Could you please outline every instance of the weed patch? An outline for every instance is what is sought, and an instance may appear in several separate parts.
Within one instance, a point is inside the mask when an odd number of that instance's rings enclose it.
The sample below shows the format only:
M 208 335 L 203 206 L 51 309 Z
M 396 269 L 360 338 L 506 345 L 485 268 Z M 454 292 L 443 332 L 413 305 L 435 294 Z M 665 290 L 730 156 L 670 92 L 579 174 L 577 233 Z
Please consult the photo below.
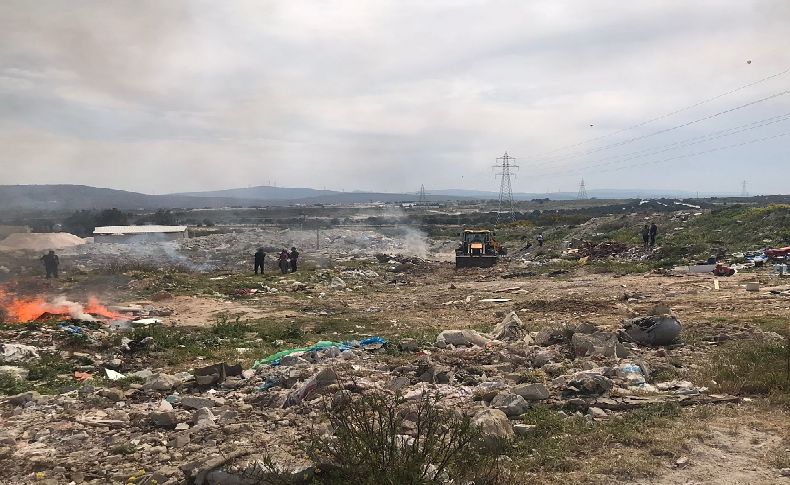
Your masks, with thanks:
M 772 342 L 742 341 L 725 344 L 716 351 L 701 371 L 701 377 L 706 382 L 715 382 L 714 386 L 718 391 L 740 395 L 763 395 L 790 408 L 790 346 L 786 342 Z

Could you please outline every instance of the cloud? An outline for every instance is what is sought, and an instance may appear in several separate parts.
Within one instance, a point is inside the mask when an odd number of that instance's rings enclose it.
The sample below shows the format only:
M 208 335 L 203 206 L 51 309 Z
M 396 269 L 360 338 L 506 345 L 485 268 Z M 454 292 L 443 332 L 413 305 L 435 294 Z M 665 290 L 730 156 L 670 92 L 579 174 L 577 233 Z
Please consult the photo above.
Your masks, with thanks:
M 748 165 L 756 159 L 772 164 L 781 159 L 780 141 L 670 165 L 671 174 L 661 165 L 602 174 L 585 169 L 600 157 L 582 156 L 558 161 L 573 170 L 558 177 L 532 163 L 547 151 L 610 133 L 790 67 L 784 40 L 790 25 L 790 8 L 784 0 L 619 2 L 483 0 L 453 1 L 181 1 L 11 1 L 0 4 L 0 167 L 6 168 L 0 183 L 80 183 L 156 192 L 209 189 L 277 182 L 282 185 L 414 192 L 418 186 L 496 189 L 490 165 L 506 149 L 522 159 L 516 190 L 571 189 L 583 175 L 590 187 L 695 189 L 702 177 L 719 186 L 752 176 Z M 790 111 L 790 95 L 672 134 L 623 147 L 622 153 L 641 150 Z M 788 74 L 620 137 L 624 138 L 690 120 L 788 88 Z M 749 182 L 751 191 L 787 191 L 771 180 Z M 753 134 L 757 137 L 790 129 L 780 124 Z

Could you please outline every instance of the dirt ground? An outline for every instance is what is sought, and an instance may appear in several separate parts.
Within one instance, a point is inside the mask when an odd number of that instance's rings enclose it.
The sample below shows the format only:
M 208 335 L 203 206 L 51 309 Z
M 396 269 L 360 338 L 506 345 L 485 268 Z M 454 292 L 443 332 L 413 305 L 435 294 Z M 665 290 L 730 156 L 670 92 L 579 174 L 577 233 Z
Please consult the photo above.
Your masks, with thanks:
M 419 376 L 426 362 L 461 376 L 481 375 L 485 378 L 520 384 L 526 370 L 551 389 L 551 401 L 557 410 L 567 400 L 564 382 L 528 363 L 533 353 L 550 352 L 568 375 L 583 369 L 622 365 L 619 359 L 598 357 L 578 360 L 558 345 L 549 351 L 517 341 L 504 347 L 444 349 L 435 347 L 437 333 L 449 329 L 471 329 L 488 334 L 509 312 L 516 312 L 531 336 L 546 328 L 571 328 L 585 322 L 604 332 L 616 333 L 624 319 L 651 313 L 656 306 L 668 306 L 683 324 L 682 343 L 656 349 L 631 346 L 633 358 L 649 362 L 655 376 L 668 373 L 666 379 L 688 380 L 701 389 L 715 384 L 699 381 L 697 371 L 723 341 L 777 338 L 772 331 L 790 319 L 790 280 L 778 279 L 765 269 L 724 278 L 668 272 L 625 274 L 578 266 L 551 274 L 509 277 L 529 269 L 517 260 L 503 262 L 494 268 L 456 270 L 451 263 L 403 258 L 386 261 L 367 255 L 337 261 L 332 268 L 309 266 L 295 274 L 256 276 L 244 271 L 174 272 L 130 268 L 108 275 L 106 269 L 85 268 L 45 285 L 33 277 L 17 278 L 17 286 L 49 297 L 64 294 L 77 299 L 100 290 L 103 303 L 121 306 L 135 305 L 160 311 L 164 327 L 208 333 L 220 322 L 237 321 L 259 332 L 250 340 L 169 366 L 166 357 L 185 345 L 137 354 L 109 349 L 110 355 L 97 356 L 95 367 L 86 364 L 79 368 L 101 373 L 103 362 L 123 360 L 118 368 L 127 373 L 151 366 L 158 372 L 173 374 L 222 360 L 240 362 L 247 370 L 258 355 L 237 350 L 258 345 L 257 351 L 270 353 L 296 344 L 268 338 L 261 330 L 295 328 L 308 345 L 318 340 L 351 341 L 380 335 L 395 345 L 404 338 L 414 338 L 421 350 L 415 354 L 379 355 L 359 351 L 359 362 L 349 367 L 372 386 L 384 387 L 396 372 L 407 372 L 412 387 L 425 385 Z M 605 483 L 672 484 L 768 484 L 790 482 L 775 463 L 790 436 L 786 412 L 741 402 L 732 405 L 736 411 L 720 412 L 719 404 L 700 404 L 711 408 L 710 417 L 696 424 L 700 432 L 684 444 L 682 458 L 674 451 L 657 457 L 658 470 L 642 470 L 629 480 L 615 473 L 605 476 Z M 135 448 L 128 468 L 109 472 L 99 469 L 92 483 L 120 477 L 139 462 L 145 470 L 155 469 L 171 483 L 178 483 L 178 468 L 188 459 L 197 463 L 218 449 L 245 441 L 241 435 L 222 437 L 215 430 L 180 452 L 171 430 L 155 430 L 143 415 L 152 412 L 165 395 L 133 385 L 122 397 L 133 410 L 123 417 L 125 407 L 103 411 L 134 440 L 150 440 L 152 450 Z M 262 437 L 288 435 L 318 415 L 308 407 L 294 414 L 275 401 L 290 391 L 287 387 L 259 397 L 260 389 L 273 377 L 259 369 L 249 381 L 239 382 L 237 388 L 217 391 L 228 399 L 219 406 L 230 429 L 246 434 L 252 429 Z M 40 458 L 33 459 L 33 439 L 48 443 L 49 435 L 25 432 L 30 425 L 45 426 L 49 418 L 34 406 L 27 425 L 24 411 L 8 407 L 2 416 L 19 434 L 7 439 L 21 454 L 5 451 L 7 460 L 15 459 L 16 480 L 42 467 Z M 452 386 L 432 381 L 453 405 L 469 405 L 472 387 L 461 387 L 460 380 Z M 318 362 L 304 363 L 288 386 L 296 388 L 318 370 Z M 541 473 L 543 483 L 558 483 L 568 478 L 563 471 L 549 470 Z M 70 391 L 58 414 L 74 406 L 94 405 L 87 398 L 74 404 L 75 391 Z M 103 450 L 112 433 L 98 440 L 86 424 L 94 450 Z M 760 291 L 746 291 L 746 282 L 760 282 Z M 112 438 L 115 448 L 124 449 L 123 439 Z M 181 421 L 191 412 L 177 407 Z M 749 396 L 727 396 L 730 403 Z M 200 436 L 202 428 L 194 427 L 194 436 Z M 52 428 L 53 437 L 62 431 Z

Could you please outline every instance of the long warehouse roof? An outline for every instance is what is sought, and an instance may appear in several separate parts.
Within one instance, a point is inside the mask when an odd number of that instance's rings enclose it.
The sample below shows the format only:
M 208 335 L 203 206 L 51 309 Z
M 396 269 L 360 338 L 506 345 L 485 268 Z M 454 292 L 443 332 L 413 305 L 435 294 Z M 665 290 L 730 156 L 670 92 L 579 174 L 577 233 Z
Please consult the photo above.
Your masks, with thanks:
M 151 225 L 141 225 L 137 226 L 110 226 L 96 227 L 92 234 L 113 234 L 117 235 L 132 234 L 167 233 L 172 233 L 183 232 L 187 230 L 187 226 L 173 226 Z

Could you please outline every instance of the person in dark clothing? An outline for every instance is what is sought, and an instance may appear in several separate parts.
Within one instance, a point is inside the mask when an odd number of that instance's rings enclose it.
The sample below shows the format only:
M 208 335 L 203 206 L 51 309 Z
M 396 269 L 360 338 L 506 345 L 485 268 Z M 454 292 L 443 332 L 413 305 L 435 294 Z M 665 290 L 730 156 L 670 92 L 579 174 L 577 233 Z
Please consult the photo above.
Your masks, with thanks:
M 646 249 L 649 245 L 650 235 L 650 226 L 647 224 L 645 224 L 641 231 L 644 246 Z
M 543 233 L 539 233 L 537 237 L 537 240 L 539 247 L 542 247 L 544 242 L 544 236 L 541 234 Z
M 655 246 L 656 239 L 658 231 L 657 225 L 653 222 L 650 227 L 649 236 L 649 243 L 651 247 Z
M 282 274 L 287 274 L 290 268 L 289 255 L 287 250 L 283 249 L 280 254 L 278 264 L 281 270 Z
M 266 253 L 264 252 L 263 248 L 258 248 L 254 256 L 254 268 L 255 274 L 258 274 L 258 270 L 260 269 L 260 274 L 264 274 L 264 270 Z
M 297 270 L 297 262 L 299 255 L 299 253 L 295 247 L 292 247 L 289 255 L 290 263 L 290 268 L 291 272 L 296 272 Z
M 59 258 L 52 249 L 46 254 L 40 257 L 44 264 L 46 273 L 46 278 L 48 279 L 54 276 L 54 278 L 58 278 L 58 274 Z

